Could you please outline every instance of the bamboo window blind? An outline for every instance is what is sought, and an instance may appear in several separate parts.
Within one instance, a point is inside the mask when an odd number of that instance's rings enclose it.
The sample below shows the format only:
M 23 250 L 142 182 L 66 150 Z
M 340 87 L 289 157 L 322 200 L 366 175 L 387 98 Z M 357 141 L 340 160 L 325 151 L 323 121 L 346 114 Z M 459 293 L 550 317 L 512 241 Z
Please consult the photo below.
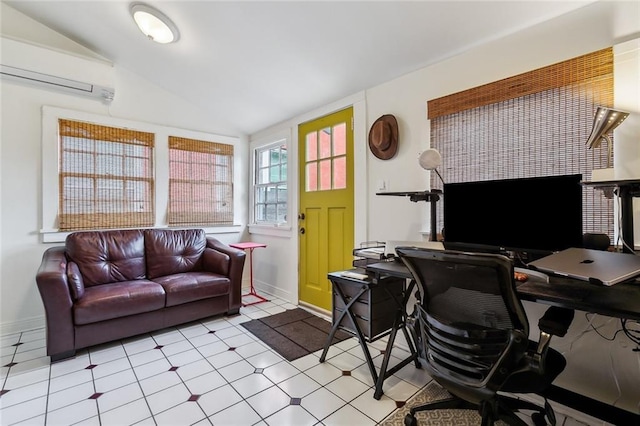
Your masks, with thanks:
M 439 171 L 447 183 L 582 173 L 583 180 L 588 180 L 593 169 L 606 167 L 606 149 L 588 150 L 585 144 L 591 129 L 597 105 L 613 106 L 613 50 L 608 48 L 492 83 L 433 100 L 428 102 L 428 117 L 431 121 L 431 146 L 439 150 L 444 161 Z M 583 187 L 583 232 L 605 233 L 613 239 L 613 201 L 604 197 L 602 191 L 589 187 Z M 438 204 L 438 230 L 443 228 L 443 206 Z M 528 200 L 525 194 L 513 194 L 514 199 L 526 202 L 544 202 L 544 200 Z M 432 187 L 442 189 L 442 183 L 432 175 Z M 473 214 L 473 206 L 469 206 L 469 214 Z
M 169 198 L 168 219 L 169 225 L 228 225 L 233 223 L 233 145 L 169 136 Z
M 154 197 L 153 162 L 154 134 L 121 128 L 110 127 L 91 123 L 60 119 L 58 125 L 60 154 L 59 159 L 59 227 L 61 231 L 88 229 L 102 229 L 153 226 L 154 222 Z

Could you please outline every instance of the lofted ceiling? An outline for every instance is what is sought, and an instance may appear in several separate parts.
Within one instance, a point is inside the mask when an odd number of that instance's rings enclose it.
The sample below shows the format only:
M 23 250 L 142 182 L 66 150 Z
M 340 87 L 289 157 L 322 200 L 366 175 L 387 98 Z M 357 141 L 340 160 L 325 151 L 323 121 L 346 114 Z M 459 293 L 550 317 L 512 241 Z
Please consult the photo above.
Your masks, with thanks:
M 147 1 L 172 19 L 180 31 L 180 41 L 169 45 L 159 45 L 148 40 L 138 31 L 129 12 L 130 2 L 112 1 L 4 1 L 8 5 L 107 59 L 203 109 L 228 131 L 249 134 L 462 52 L 476 46 L 579 8 L 593 1 L 372 1 L 228 1 Z

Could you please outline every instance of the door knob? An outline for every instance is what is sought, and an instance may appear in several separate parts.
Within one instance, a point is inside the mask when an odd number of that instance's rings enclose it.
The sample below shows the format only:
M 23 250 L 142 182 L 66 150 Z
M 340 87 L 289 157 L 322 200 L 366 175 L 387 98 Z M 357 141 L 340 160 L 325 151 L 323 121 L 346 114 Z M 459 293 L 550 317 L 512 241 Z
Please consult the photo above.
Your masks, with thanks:
M 300 220 L 304 220 L 305 219 L 305 215 L 304 213 L 300 213 L 298 216 L 299 221 Z
M 302 227 L 302 229 L 301 227 L 299 231 L 300 233 L 301 234 L 305 234 L 305 232 L 306 232 L 304 227 Z

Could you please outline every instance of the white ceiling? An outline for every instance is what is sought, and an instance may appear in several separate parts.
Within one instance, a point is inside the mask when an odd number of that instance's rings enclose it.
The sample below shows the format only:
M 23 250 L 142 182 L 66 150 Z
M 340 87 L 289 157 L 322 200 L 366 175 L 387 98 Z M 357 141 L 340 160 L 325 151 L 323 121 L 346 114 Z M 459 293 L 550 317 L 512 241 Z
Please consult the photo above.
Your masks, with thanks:
M 113 1 L 5 1 L 12 7 L 112 61 L 115 65 L 136 73 L 172 93 L 202 108 L 227 130 L 249 134 L 449 57 L 478 45 L 581 7 L 594 1 L 424 1 L 402 2 L 393 1 L 291 2 L 257 1 L 148 1 L 172 19 L 181 31 L 180 41 L 170 45 L 160 45 L 147 40 L 138 30 L 129 13 L 129 2 Z

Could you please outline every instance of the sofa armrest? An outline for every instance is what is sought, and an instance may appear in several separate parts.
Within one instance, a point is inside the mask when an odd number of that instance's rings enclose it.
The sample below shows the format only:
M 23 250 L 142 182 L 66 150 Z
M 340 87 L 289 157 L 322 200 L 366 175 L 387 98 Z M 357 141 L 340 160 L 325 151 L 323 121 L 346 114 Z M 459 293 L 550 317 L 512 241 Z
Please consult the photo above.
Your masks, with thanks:
M 67 277 L 67 260 L 65 254 L 65 247 L 51 247 L 45 251 L 39 268 L 36 275 L 36 281 L 45 309 L 47 341 L 47 355 L 52 356 L 52 361 L 74 353 L 74 334 L 73 313 L 72 309 L 73 303 L 69 288 Z
M 229 257 L 227 271 L 224 275 L 229 277 L 231 284 L 231 291 L 229 303 L 229 313 L 238 313 L 242 303 L 242 278 L 246 254 L 243 250 L 238 250 L 227 245 L 212 237 L 207 237 L 207 248 L 225 255 Z M 219 258 L 213 254 L 207 254 L 203 263 L 203 267 L 207 268 L 207 257 L 211 256 L 212 259 Z

